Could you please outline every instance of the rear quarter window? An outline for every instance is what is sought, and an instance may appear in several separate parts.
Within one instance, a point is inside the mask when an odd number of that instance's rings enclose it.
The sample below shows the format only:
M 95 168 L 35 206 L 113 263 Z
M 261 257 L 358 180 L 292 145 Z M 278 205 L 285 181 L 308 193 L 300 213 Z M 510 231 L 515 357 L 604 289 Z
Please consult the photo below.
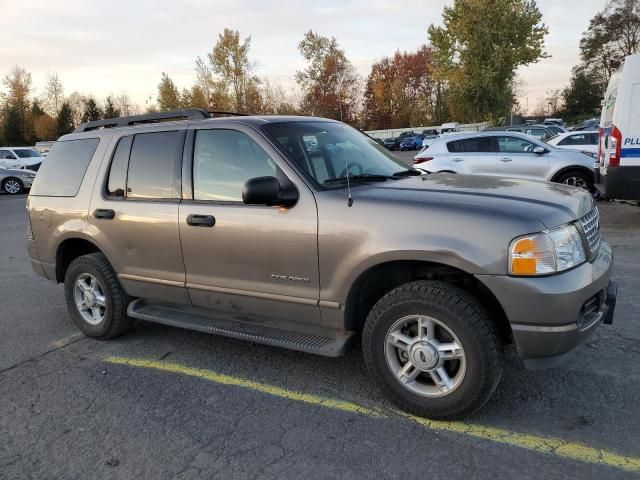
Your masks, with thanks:
M 30 194 L 36 196 L 71 197 L 77 195 L 86 171 L 99 143 L 99 138 L 80 139 L 56 142 L 41 166 L 35 179 Z

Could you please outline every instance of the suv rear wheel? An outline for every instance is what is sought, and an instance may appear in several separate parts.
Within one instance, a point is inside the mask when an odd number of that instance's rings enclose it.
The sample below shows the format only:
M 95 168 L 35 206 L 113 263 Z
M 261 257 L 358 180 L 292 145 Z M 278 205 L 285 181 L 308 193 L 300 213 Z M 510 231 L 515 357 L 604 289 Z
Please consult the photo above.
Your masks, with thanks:
M 396 288 L 378 301 L 368 316 L 363 333 L 363 347 L 365 362 L 382 390 L 402 409 L 415 414 L 432 418 L 458 418 L 470 415 L 483 406 L 496 389 L 502 374 L 500 346 L 492 324 L 484 308 L 470 295 L 458 287 L 439 281 L 415 281 Z
M 130 329 L 131 321 L 127 314 L 128 297 L 122 288 L 113 270 L 105 256 L 99 252 L 78 257 L 73 260 L 66 271 L 65 280 L 65 297 L 69 312 L 76 326 L 87 336 L 99 339 L 108 339 L 119 335 Z

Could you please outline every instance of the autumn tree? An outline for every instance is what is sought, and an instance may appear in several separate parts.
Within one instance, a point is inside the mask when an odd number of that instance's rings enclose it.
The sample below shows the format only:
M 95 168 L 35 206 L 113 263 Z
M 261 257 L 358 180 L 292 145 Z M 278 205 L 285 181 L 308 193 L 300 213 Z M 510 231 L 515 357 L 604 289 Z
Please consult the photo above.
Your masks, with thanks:
M 36 141 L 50 141 L 58 139 L 58 125 L 57 120 L 44 112 L 33 119 L 33 124 Z
M 431 50 L 423 45 L 415 52 L 396 52 L 392 58 L 386 57 L 373 64 L 365 85 L 363 118 L 366 126 L 373 129 L 395 128 L 422 125 L 439 122 L 440 116 L 437 111 L 438 93 L 437 86 L 432 76 Z
M 599 12 L 590 20 L 589 27 L 580 40 L 580 54 L 582 62 L 581 68 L 594 77 L 599 87 L 599 96 L 603 95 L 611 75 L 620 64 L 624 57 L 640 52 L 640 0 L 610 0 L 603 10 Z
M 447 83 L 448 91 L 448 105 L 454 118 L 461 121 L 476 121 L 493 120 L 507 113 L 515 102 L 513 81 L 518 67 L 528 65 L 548 56 L 544 51 L 544 37 L 549 32 L 542 20 L 542 15 L 534 0 L 454 0 L 452 7 L 445 7 L 443 13 L 443 26 L 430 25 L 428 32 L 434 55 L 435 78 Z
M 51 116 L 57 116 L 61 105 L 64 99 L 64 90 L 63 85 L 56 72 L 48 76 L 45 86 L 44 104 L 47 111 Z
M 4 137 L 5 142 L 15 145 L 29 143 L 33 134 L 31 126 L 29 122 L 30 110 L 30 96 L 32 84 L 31 74 L 23 68 L 19 66 L 15 66 L 4 78 L 2 82 L 5 90 L 0 96 L 2 103 L 2 111 L 4 119 L 3 125 Z
M 179 90 L 169 76 L 164 72 L 162 72 L 161 80 L 158 86 L 158 93 L 157 102 L 159 110 L 166 111 L 176 110 L 182 108 L 181 96 Z
M 301 71 L 296 72 L 296 80 L 304 92 L 301 104 L 301 111 L 306 114 L 336 119 L 342 119 L 346 122 L 352 122 L 356 119 L 360 80 L 351 62 L 347 59 L 344 51 L 340 49 L 337 41 L 334 37 L 328 38 L 309 30 L 304 36 L 298 47 L 302 56 L 307 63 L 307 68 Z

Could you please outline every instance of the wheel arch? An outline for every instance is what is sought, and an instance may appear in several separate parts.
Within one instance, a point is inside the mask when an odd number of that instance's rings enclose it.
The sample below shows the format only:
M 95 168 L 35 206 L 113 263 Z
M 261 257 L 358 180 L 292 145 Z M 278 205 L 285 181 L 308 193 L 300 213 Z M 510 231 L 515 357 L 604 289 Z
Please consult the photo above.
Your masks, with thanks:
M 488 311 L 490 317 L 496 325 L 500 340 L 503 344 L 512 343 L 512 331 L 504 310 L 495 295 L 475 276 L 457 267 L 436 262 L 415 260 L 394 260 L 380 263 L 370 267 L 361 273 L 350 287 L 345 304 L 344 319 L 346 330 L 361 332 L 369 312 L 378 300 L 387 293 L 403 284 L 416 280 L 438 279 L 457 286 L 472 294 Z
M 71 237 L 64 240 L 59 244 L 56 250 L 56 261 L 55 265 L 56 281 L 60 283 L 64 282 L 66 272 L 71 262 L 80 256 L 92 253 L 104 253 L 97 244 L 83 237 Z
M 552 182 L 557 182 L 560 177 L 564 174 L 573 171 L 577 171 L 588 175 L 592 183 L 595 181 L 595 175 L 594 171 L 584 166 L 580 165 L 569 165 L 571 166 L 566 166 L 562 168 L 553 174 L 550 180 Z

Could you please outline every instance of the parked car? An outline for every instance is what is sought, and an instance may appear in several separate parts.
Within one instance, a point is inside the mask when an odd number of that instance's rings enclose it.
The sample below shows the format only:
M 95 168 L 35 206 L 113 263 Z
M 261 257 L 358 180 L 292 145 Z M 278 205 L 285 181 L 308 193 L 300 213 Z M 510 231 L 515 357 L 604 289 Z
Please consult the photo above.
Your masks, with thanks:
M 633 200 L 640 200 L 640 53 L 626 57 L 623 63 L 610 79 L 603 104 L 599 133 L 598 167 L 596 172 L 597 188 L 600 193 L 609 198 Z
M 401 141 L 400 146 L 400 151 L 413 150 L 418 150 L 422 148 L 423 141 L 421 136 L 416 135 L 414 136 L 407 136 Z
M 599 128 L 600 120 L 599 118 L 595 118 L 586 120 L 581 124 L 569 130 L 574 131 L 593 130 Z
M 209 112 L 190 110 L 90 122 L 58 140 L 36 178 L 28 200 L 28 249 L 35 272 L 63 286 L 72 321 L 86 336 L 106 340 L 127 332 L 134 318 L 327 356 L 339 356 L 360 336 L 366 366 L 374 380 L 397 406 L 414 414 L 437 418 L 456 418 L 474 413 L 493 395 L 502 375 L 504 345 L 513 342 L 528 368 L 553 366 L 613 317 L 616 294 L 611 247 L 600 238 L 597 207 L 589 193 L 572 187 L 523 180 L 461 175 L 422 175 L 357 131 L 341 122 L 309 117 L 248 116 L 211 118 Z M 312 136 L 321 147 L 313 156 L 300 147 Z M 528 138 L 513 134 L 517 143 Z
M 557 125 L 563 127 L 565 126 L 565 124 L 563 120 L 559 118 L 546 118 L 543 122 L 543 124 L 548 125 Z
M 0 166 L 0 189 L 3 193 L 10 194 L 18 194 L 23 193 L 26 189 L 30 189 L 33 181 L 36 175 L 33 171 L 21 169 L 12 169 Z
M 422 148 L 426 148 L 432 144 L 438 137 L 439 139 L 439 135 L 435 134 L 431 134 L 429 135 L 424 135 L 423 137 L 422 144 Z
M 547 140 L 548 144 L 558 148 L 565 149 L 579 150 L 583 153 L 587 154 L 594 158 L 597 158 L 598 144 L 598 131 L 574 131 L 570 132 L 564 133 L 555 136 Z
M 518 126 L 510 126 L 494 127 L 486 129 L 485 131 L 501 131 L 518 132 L 523 133 L 539 140 L 543 141 L 556 135 L 545 126 L 540 126 L 520 125 Z
M 396 137 L 390 137 L 392 138 L 387 138 L 383 140 L 383 142 L 384 146 L 390 150 L 396 150 L 397 148 L 398 142 Z
M 553 135 L 557 135 L 568 132 L 569 131 L 565 128 L 555 124 L 550 124 L 546 125 L 543 125 L 546 129 L 550 131 Z
M 38 171 L 44 158 L 35 148 L 27 147 L 0 147 L 0 165 L 9 168 L 28 169 L 26 170 Z
M 446 172 L 484 175 L 505 176 L 519 178 L 552 181 L 591 190 L 594 182 L 593 158 L 580 152 L 560 149 L 537 140 L 525 134 L 509 131 L 485 131 L 458 134 L 437 139 L 428 149 L 420 152 L 414 158 L 415 166 L 425 172 Z

